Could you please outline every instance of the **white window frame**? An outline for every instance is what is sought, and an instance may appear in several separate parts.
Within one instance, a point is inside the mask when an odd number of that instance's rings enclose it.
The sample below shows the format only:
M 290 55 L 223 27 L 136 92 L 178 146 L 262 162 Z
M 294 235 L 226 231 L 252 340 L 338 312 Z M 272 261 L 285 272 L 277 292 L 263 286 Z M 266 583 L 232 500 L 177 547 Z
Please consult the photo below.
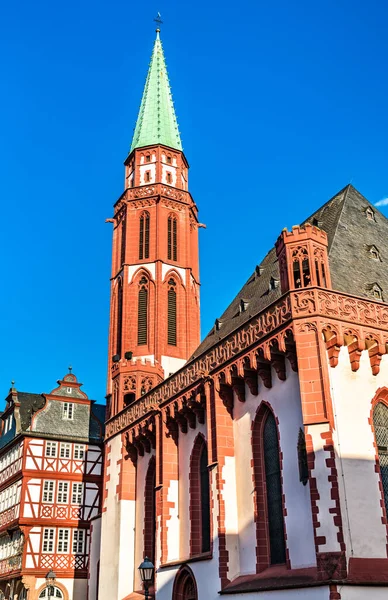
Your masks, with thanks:
M 75 529 L 73 530 L 72 553 L 74 554 L 78 554 L 82 555 L 85 554 L 86 531 L 85 529 Z
M 69 554 L 70 542 L 70 529 L 68 528 L 58 528 L 57 543 L 57 553 L 60 554 Z
M 45 527 L 44 529 L 43 527 L 42 540 L 42 553 L 47 554 L 53 554 L 55 551 L 55 528 L 49 528 Z M 46 550 L 45 548 L 45 544 L 47 544 Z M 46 533 L 48 534 L 46 539 Z
M 57 503 L 60 504 L 68 504 L 69 498 L 69 482 L 67 481 L 58 481 L 57 490 Z
M 55 493 L 55 480 L 43 480 L 43 485 L 42 502 L 51 504 L 54 503 Z M 46 494 L 46 498 L 45 500 L 45 496 Z
M 45 453 L 45 457 L 48 458 L 55 458 L 57 457 L 58 443 L 55 441 L 46 441 Z
M 84 444 L 74 444 L 73 456 L 75 460 L 84 460 L 86 452 Z
M 60 445 L 59 454 L 59 458 L 64 459 L 70 459 L 71 457 L 71 445 L 72 444 L 68 443 L 61 442 Z M 63 453 L 64 455 L 61 454 Z
M 62 419 L 65 420 L 73 420 L 74 416 L 74 403 L 70 402 L 63 402 L 63 406 Z
M 78 505 L 82 505 L 83 503 L 83 499 L 84 487 L 82 482 L 72 482 L 72 487 L 71 504 Z

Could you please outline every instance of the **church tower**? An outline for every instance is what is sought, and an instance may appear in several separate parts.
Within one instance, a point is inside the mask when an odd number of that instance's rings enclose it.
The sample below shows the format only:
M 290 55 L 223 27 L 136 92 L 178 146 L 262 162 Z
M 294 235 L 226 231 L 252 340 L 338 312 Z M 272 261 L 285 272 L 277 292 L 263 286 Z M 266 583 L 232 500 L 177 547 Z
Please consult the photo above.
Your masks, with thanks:
M 113 416 L 184 365 L 200 342 L 199 307 L 198 224 L 196 205 L 188 190 L 188 164 L 182 148 L 159 30 L 157 32 L 130 152 L 125 162 L 124 191 L 114 206 L 113 229 L 108 389 L 108 417 Z

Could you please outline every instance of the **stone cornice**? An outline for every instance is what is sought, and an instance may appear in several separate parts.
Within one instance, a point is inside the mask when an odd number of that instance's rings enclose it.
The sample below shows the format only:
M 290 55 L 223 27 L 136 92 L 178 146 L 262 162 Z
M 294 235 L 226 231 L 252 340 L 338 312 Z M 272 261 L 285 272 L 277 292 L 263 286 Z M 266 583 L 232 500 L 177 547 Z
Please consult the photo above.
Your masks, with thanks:
M 209 376 L 217 373 L 220 368 L 256 347 L 261 345 L 269 338 L 281 330 L 289 329 L 293 321 L 303 321 L 299 327 L 306 327 L 306 320 L 320 321 L 320 328 L 323 330 L 333 322 L 337 321 L 345 325 L 356 327 L 368 330 L 364 334 L 372 330 L 381 332 L 382 343 L 388 343 L 388 304 L 367 300 L 325 289 L 311 288 L 290 292 L 282 297 L 225 338 L 156 387 L 133 404 L 107 421 L 105 439 L 109 439 L 153 411 L 158 410 L 160 405 L 199 383 Z
M 191 206 L 196 206 L 190 193 L 187 191 L 175 188 L 175 187 L 160 183 L 153 183 L 155 184 L 144 185 L 126 189 L 114 205 L 114 211 L 115 217 L 126 203 L 131 202 L 142 201 L 149 202 L 150 205 L 155 203 L 156 198 L 160 197 L 167 201 L 173 201 Z

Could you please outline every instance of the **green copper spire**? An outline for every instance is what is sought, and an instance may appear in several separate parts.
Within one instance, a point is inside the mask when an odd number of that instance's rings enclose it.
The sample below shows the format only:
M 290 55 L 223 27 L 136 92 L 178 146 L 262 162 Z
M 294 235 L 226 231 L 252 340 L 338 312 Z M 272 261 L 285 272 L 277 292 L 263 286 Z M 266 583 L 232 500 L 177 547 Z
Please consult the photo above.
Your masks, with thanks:
M 162 144 L 178 150 L 182 150 L 182 146 L 170 88 L 167 70 L 162 46 L 158 29 L 141 103 L 141 104 L 130 151 L 140 147 L 156 144 Z

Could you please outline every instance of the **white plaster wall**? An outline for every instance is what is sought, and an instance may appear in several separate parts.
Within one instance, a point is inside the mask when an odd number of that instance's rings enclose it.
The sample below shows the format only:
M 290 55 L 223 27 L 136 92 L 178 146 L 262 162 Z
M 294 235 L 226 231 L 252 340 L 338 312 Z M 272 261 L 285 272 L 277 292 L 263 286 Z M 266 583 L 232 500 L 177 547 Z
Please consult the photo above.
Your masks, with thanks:
M 382 523 L 381 496 L 379 488 L 379 476 L 375 471 L 375 454 L 373 432 L 368 421 L 371 415 L 371 402 L 378 388 L 388 386 L 388 355 L 383 356 L 380 366 L 380 373 L 374 377 L 371 370 L 368 352 L 364 351 L 361 356 L 359 371 L 351 371 L 348 351 L 346 347 L 341 347 L 338 364 L 335 368 L 329 367 L 331 390 L 336 427 L 334 441 L 337 454 L 339 456 L 338 467 L 343 476 L 339 476 L 341 508 L 347 554 L 359 557 L 386 558 L 386 527 Z
M 133 276 L 137 271 L 138 273 L 139 268 L 143 268 L 149 272 L 154 280 L 156 279 L 156 263 L 154 262 L 152 263 L 146 263 L 133 265 L 129 265 L 128 268 L 128 283 L 131 283 Z
M 236 489 L 236 463 L 235 456 L 231 457 L 225 457 L 225 463 L 222 469 L 222 479 L 224 482 L 222 490 L 222 497 L 224 502 L 225 512 L 225 539 L 226 549 L 229 553 L 228 568 L 228 578 L 232 580 L 239 575 L 240 571 L 239 550 L 238 515 Z
M 317 587 L 294 589 L 271 591 L 265 591 L 253 593 L 233 594 L 227 596 L 228 600 L 285 600 L 329 600 L 330 594 L 330 590 L 326 585 L 321 587 Z
M 388 587 L 362 586 L 338 586 L 338 590 L 341 594 L 341 600 L 365 600 L 366 598 L 370 598 L 374 600 L 387 600 L 388 594 Z
M 136 514 L 135 537 L 135 555 L 134 564 L 138 565 L 143 561 L 144 543 L 144 529 L 145 507 L 145 489 L 146 477 L 151 457 L 151 454 L 145 453 L 143 457 L 139 456 L 137 462 L 136 485 L 136 496 L 139 500 L 136 504 Z M 140 577 L 137 569 L 135 569 L 135 578 L 134 589 L 140 589 Z
M 119 538 L 118 578 L 118 600 L 120 600 L 134 591 L 134 579 L 135 565 L 134 560 L 135 538 L 135 522 L 136 502 L 131 500 L 120 500 L 119 505 L 119 517 L 120 521 Z
M 119 557 L 120 527 L 120 513 L 119 504 L 116 492 L 116 488 L 119 482 L 120 467 L 116 464 L 121 458 L 121 438 L 119 435 L 109 441 L 106 448 L 110 462 L 108 469 L 108 474 L 110 478 L 106 485 L 108 489 L 108 494 L 103 507 L 107 510 L 102 513 L 101 524 L 101 546 L 100 567 L 99 590 L 99 598 L 112 598 L 112 600 L 118 598 Z
M 162 183 L 164 183 L 168 185 L 175 186 L 177 185 L 177 172 L 176 168 L 171 165 L 166 165 L 162 164 Z M 172 181 L 169 183 L 167 183 L 167 173 L 171 174 Z
M 93 520 L 91 524 L 90 555 L 89 553 L 89 583 L 87 600 L 97 600 L 98 563 L 100 559 L 101 539 L 101 517 L 100 517 Z
M 180 539 L 179 558 L 183 559 L 189 557 L 190 553 L 190 483 L 189 479 L 190 467 L 190 459 L 195 439 L 201 432 L 206 440 L 206 424 L 202 425 L 197 423 L 196 429 L 188 429 L 186 434 L 180 432 L 179 437 L 178 454 L 179 476 L 179 511 L 180 533 Z
M 140 185 L 149 185 L 156 182 L 156 167 L 155 163 L 144 163 L 146 164 L 140 166 L 139 168 L 140 178 Z M 145 173 L 146 171 L 150 171 L 150 181 L 145 181 Z
M 179 536 L 180 532 L 179 525 L 179 484 L 178 480 L 170 480 L 170 482 L 167 497 L 167 501 L 173 505 L 169 510 L 169 514 L 170 518 L 167 522 L 167 544 L 168 552 L 167 561 L 174 561 L 179 559 Z
M 183 367 L 187 360 L 173 357 L 170 357 L 162 355 L 161 358 L 161 363 L 163 370 L 164 368 L 165 377 L 167 377 L 171 374 L 174 373 L 182 367 Z
M 217 466 L 211 472 L 211 484 L 212 496 L 215 501 L 215 505 L 212 514 L 213 548 L 213 558 L 205 561 L 190 563 L 190 567 L 192 570 L 196 579 L 198 590 L 198 596 L 199 600 L 219 600 L 220 581 L 218 573 L 219 547 L 217 534 L 218 528 L 218 518 L 219 514 L 217 498 L 216 476 L 217 472 Z M 164 569 L 157 574 L 157 600 L 171 600 L 174 580 L 179 566 L 168 569 Z
M 333 514 L 328 511 L 336 506 L 335 500 L 331 499 L 331 483 L 328 479 L 330 472 L 326 465 L 326 460 L 330 458 L 330 453 L 322 449 L 326 444 L 326 440 L 322 439 L 321 434 L 329 431 L 330 427 L 328 424 L 311 425 L 307 429 L 307 434 L 311 436 L 314 449 L 315 458 L 314 467 L 311 474 L 312 478 L 316 478 L 319 498 L 316 502 L 319 512 L 319 521 L 320 525 L 317 531 L 317 536 L 325 536 L 327 542 L 319 546 L 320 553 L 329 551 L 340 552 L 340 546 L 337 536 L 339 531 L 338 527 L 334 525 Z
M 253 468 L 251 467 L 252 451 L 251 439 L 252 435 L 251 426 L 261 402 L 266 401 L 272 408 L 279 421 L 280 445 L 283 458 L 283 489 L 287 512 L 285 519 L 287 536 L 287 544 L 292 569 L 316 565 L 309 484 L 305 486 L 299 481 L 299 472 L 297 446 L 299 430 L 303 425 L 298 374 L 293 372 L 288 361 L 286 361 L 286 381 L 280 381 L 272 368 L 272 389 L 266 389 L 259 378 L 259 393 L 257 397 L 253 396 L 246 385 L 246 402 L 241 404 L 235 397 L 234 408 L 234 419 L 237 493 L 240 551 L 240 574 L 255 573 L 256 551 L 256 532 L 254 520 L 253 491 Z
M 162 263 L 162 280 L 163 282 L 165 278 L 167 273 L 172 269 L 177 272 L 180 276 L 184 285 L 187 285 L 187 280 L 186 278 L 187 270 L 181 267 L 178 267 L 173 264 Z

